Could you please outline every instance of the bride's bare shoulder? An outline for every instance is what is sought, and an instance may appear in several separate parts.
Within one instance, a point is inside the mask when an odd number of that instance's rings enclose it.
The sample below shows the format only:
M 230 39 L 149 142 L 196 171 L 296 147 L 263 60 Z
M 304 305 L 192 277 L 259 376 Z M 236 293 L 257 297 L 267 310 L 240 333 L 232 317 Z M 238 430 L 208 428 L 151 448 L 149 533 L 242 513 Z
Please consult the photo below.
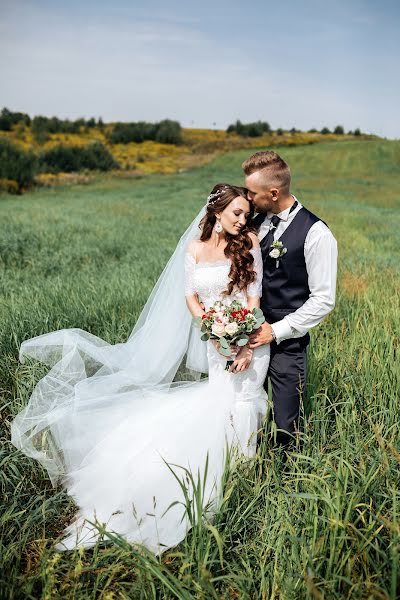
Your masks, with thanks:
M 199 240 L 191 240 L 188 244 L 186 250 L 189 254 L 190 254 L 195 258 L 201 247 L 203 243 Z
M 252 232 L 248 232 L 248 235 L 251 240 L 253 244 L 253 248 L 259 248 L 260 246 L 259 240 L 257 235 L 256 234 Z

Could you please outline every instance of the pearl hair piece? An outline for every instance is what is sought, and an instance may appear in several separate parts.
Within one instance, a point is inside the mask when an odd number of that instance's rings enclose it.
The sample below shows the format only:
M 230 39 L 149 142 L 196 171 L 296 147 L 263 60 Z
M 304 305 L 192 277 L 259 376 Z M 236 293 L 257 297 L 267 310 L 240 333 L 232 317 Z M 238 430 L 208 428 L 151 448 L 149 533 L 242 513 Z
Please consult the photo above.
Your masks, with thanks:
M 222 193 L 227 189 L 228 189 L 227 186 L 225 186 L 213 194 L 212 192 L 207 198 L 207 202 L 208 206 L 211 206 L 216 203 Z

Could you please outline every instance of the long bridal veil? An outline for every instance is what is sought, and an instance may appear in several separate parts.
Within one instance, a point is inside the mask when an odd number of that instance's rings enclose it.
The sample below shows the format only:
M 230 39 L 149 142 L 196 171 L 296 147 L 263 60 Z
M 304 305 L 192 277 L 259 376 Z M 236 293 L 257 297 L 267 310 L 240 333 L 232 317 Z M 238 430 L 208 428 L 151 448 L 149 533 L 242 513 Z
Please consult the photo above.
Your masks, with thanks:
M 184 257 L 187 244 L 200 236 L 199 224 L 206 211 L 204 206 L 181 238 L 172 256 L 158 280 L 127 342 L 113 345 L 81 329 L 65 329 L 45 334 L 23 342 L 20 351 L 21 363 L 29 356 L 51 367 L 50 371 L 37 383 L 26 408 L 15 417 L 11 427 L 11 442 L 27 455 L 39 461 L 47 470 L 53 485 L 78 465 L 97 440 L 101 440 L 113 426 L 118 426 L 135 394 L 145 402 L 151 389 L 168 390 L 182 365 L 186 367 L 183 379 L 190 379 L 190 374 L 207 372 L 206 344 L 201 342 L 198 332 L 192 330 L 190 314 L 186 306 L 184 292 Z M 93 427 L 94 417 L 105 404 L 113 405 L 113 410 L 106 413 L 104 420 L 97 418 Z M 173 386 L 186 385 L 173 382 Z M 76 417 L 79 413 L 79 428 Z

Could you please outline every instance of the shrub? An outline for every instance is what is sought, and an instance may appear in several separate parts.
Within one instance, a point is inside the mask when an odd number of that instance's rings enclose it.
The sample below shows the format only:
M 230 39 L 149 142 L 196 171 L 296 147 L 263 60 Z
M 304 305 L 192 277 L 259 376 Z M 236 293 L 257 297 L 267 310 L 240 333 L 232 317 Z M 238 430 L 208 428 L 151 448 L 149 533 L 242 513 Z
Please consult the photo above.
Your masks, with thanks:
M 51 134 L 63 133 L 74 134 L 80 133 L 81 129 L 85 127 L 89 128 L 94 127 L 96 123 L 94 117 L 86 121 L 82 117 L 73 121 L 66 119 L 60 119 L 56 117 L 35 116 L 32 121 L 32 132 L 36 140 L 48 138 L 50 133 Z
M 109 142 L 113 144 L 127 144 L 133 142 L 140 143 L 146 140 L 154 140 L 155 134 L 154 125 L 143 122 L 138 122 L 136 123 L 116 123 L 108 137 Z
M 110 171 L 108 170 L 119 168 L 119 165 L 110 152 L 101 142 L 95 142 L 84 147 L 84 168 L 93 170 Z
M 356 128 L 354 131 L 354 135 L 356 136 L 360 136 L 361 134 L 361 132 L 359 128 Z
M 227 129 L 227 133 L 236 133 L 239 135 L 249 137 L 257 137 L 261 136 L 265 133 L 271 133 L 271 128 L 269 123 L 260 121 L 244 124 L 238 119 L 235 124 L 229 125 Z
M 75 172 L 84 169 L 106 171 L 120 167 L 107 148 L 99 142 L 95 142 L 86 146 L 70 146 L 60 145 L 43 152 L 40 156 L 40 170 L 43 172 L 57 173 L 58 172 Z
M 327 127 L 323 127 L 320 132 L 320 133 L 324 135 L 329 134 L 331 133 L 329 128 Z
M 138 143 L 145 141 L 155 141 L 167 144 L 178 144 L 182 142 L 182 138 L 181 127 L 179 122 L 167 119 L 157 123 L 138 122 L 126 123 L 116 123 L 108 137 L 110 143 L 115 144 L 119 143 L 126 144 L 133 142 Z
M 180 123 L 172 120 L 167 119 L 158 123 L 156 131 L 155 141 L 166 144 L 180 144 L 182 141 L 182 133 Z
M 54 173 L 62 171 L 65 172 L 69 172 L 78 171 L 81 166 L 81 161 L 84 148 L 80 148 L 73 146 L 68 146 L 60 145 L 43 152 L 39 157 L 40 169 L 41 171 Z
M 3 108 L 0 114 L 0 130 L 6 131 L 10 131 L 14 125 L 18 123 L 22 123 L 26 125 L 29 125 L 31 121 L 29 115 L 19 112 L 13 112 L 7 109 L 8 108 Z
M 0 192 L 3 191 L 13 194 L 17 194 L 19 191 L 19 186 L 17 181 L 9 179 L 4 178 L 0 178 Z
M 16 181 L 19 189 L 26 186 L 30 185 L 33 181 L 37 165 L 37 161 L 35 156 L 32 152 L 24 150 L 16 146 L 6 139 L 0 139 L 0 178 L 3 179 Z
M 335 128 L 333 133 L 337 135 L 342 135 L 344 134 L 344 130 L 343 126 L 339 125 L 338 124 Z

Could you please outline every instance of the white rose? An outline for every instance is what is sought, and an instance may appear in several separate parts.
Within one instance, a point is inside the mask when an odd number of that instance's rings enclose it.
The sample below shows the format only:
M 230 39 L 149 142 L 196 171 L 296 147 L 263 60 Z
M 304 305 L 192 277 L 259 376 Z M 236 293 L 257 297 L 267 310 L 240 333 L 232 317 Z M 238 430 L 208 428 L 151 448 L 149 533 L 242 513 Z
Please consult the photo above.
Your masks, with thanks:
M 223 323 L 219 323 L 215 322 L 212 326 L 212 331 L 215 335 L 220 336 L 222 336 L 225 330 L 225 327 Z
M 225 326 L 225 330 L 226 334 L 230 335 L 234 335 L 238 330 L 238 326 L 236 322 L 231 322 L 233 323 L 229 323 Z
M 274 248 L 269 254 L 270 257 L 274 259 L 276 259 L 280 257 L 280 250 L 276 248 Z

